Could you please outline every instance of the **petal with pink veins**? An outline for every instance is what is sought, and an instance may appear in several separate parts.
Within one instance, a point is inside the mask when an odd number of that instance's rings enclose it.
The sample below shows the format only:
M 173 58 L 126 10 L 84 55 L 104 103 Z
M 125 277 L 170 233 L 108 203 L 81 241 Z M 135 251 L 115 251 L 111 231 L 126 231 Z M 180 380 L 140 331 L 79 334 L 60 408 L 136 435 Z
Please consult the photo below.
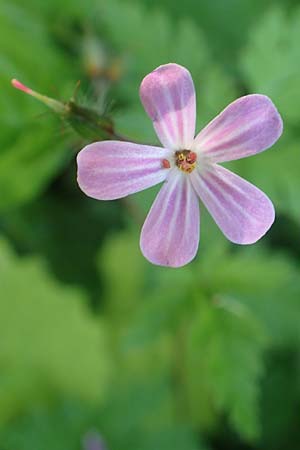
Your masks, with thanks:
M 196 107 L 196 101 L 194 85 L 189 71 L 180 65 L 174 64 L 167 64 L 159 67 L 145 77 L 141 83 L 140 92 L 140 97 L 146 111 L 153 122 L 154 128 L 161 142 L 166 148 L 178 150 L 181 149 L 190 149 L 195 135 Z
M 227 238 L 234 243 L 243 244 L 250 244 L 255 242 L 261 238 L 269 229 L 274 222 L 275 214 L 273 205 L 269 198 L 261 191 L 253 185 L 225 168 L 215 164 L 203 168 L 203 171 L 196 170 L 192 172 L 190 176 L 194 188 L 219 227 Z
M 110 200 L 120 198 L 155 185 L 165 180 L 169 172 L 169 169 L 164 168 L 163 161 L 170 157 L 170 152 L 163 148 L 118 141 L 102 141 L 88 145 L 80 151 L 77 157 L 78 171 L 78 183 L 82 191 L 89 196 L 101 200 Z
M 198 134 L 195 139 L 193 148 L 208 158 L 212 162 L 222 162 L 234 160 L 246 157 L 260 152 L 270 147 L 275 143 L 282 133 L 283 126 L 281 118 L 276 108 L 272 102 L 266 95 L 254 94 L 242 97 L 233 102 L 228 106 Z
M 200 222 L 199 203 L 197 196 L 187 175 L 180 173 L 175 167 L 157 196 L 147 217 L 142 230 L 140 243 L 142 252 L 147 259 L 151 262 L 158 265 L 174 267 L 180 267 L 191 261 L 196 255 L 199 243 Z

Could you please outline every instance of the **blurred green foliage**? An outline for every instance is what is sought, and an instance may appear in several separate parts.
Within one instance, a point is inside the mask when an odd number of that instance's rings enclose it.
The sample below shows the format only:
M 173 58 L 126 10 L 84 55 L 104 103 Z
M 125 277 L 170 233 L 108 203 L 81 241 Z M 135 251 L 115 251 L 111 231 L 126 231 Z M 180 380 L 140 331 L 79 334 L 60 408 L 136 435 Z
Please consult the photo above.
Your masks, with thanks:
M 0 450 L 89 450 L 85 438 L 91 430 L 103 438 L 109 450 L 266 450 L 298 450 L 300 446 L 300 281 L 299 272 L 300 250 L 300 183 L 298 157 L 300 137 L 300 10 L 296 1 L 246 0 L 207 1 L 93 0 L 85 1 L 0 0 L 0 116 L 1 120 L 0 179 Z M 153 266 L 142 257 L 138 246 L 140 225 L 157 188 L 133 196 L 133 201 L 99 202 L 85 197 L 76 186 L 75 154 L 87 142 L 32 99 L 10 88 L 10 79 L 15 76 L 40 92 L 66 101 L 73 97 L 78 79 L 82 80 L 76 95 L 82 104 L 107 111 L 121 134 L 146 142 L 156 142 L 156 137 L 139 101 L 138 90 L 142 77 L 158 65 L 172 61 L 185 65 L 192 72 L 197 92 L 199 128 L 236 97 L 251 92 L 269 94 L 283 116 L 286 132 L 274 148 L 260 155 L 230 164 L 233 169 L 263 189 L 274 200 L 278 218 L 268 235 L 253 247 L 239 247 L 229 244 L 203 210 L 200 251 L 195 261 L 184 268 L 173 270 Z
M 48 274 L 38 260 L 18 260 L 9 250 L 7 244 L 1 243 L 1 285 L 3 294 L 0 307 L 1 333 L 0 357 L 1 373 L 1 421 L 6 421 L 18 411 L 24 410 L 33 399 L 47 398 L 62 393 L 89 400 L 94 401 L 102 395 L 106 385 L 109 367 L 101 322 L 92 316 L 86 307 L 84 295 L 80 293 L 59 285 Z M 81 364 L 78 365 L 77 355 L 80 355 Z

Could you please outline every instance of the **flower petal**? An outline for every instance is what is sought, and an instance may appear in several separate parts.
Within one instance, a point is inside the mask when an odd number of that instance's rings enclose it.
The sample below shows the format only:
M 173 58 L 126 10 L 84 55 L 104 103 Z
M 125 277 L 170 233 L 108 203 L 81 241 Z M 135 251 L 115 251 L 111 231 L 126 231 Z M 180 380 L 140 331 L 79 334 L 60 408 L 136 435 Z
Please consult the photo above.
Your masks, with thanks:
M 226 108 L 199 133 L 195 139 L 194 144 L 194 148 L 209 158 L 211 162 L 222 162 L 234 160 L 246 157 L 260 152 L 270 147 L 275 143 L 282 133 L 283 126 L 281 117 L 271 100 L 267 96 L 256 94 L 242 97 L 233 102 Z
M 174 168 L 168 179 L 165 183 L 157 196 L 147 217 L 142 230 L 140 243 L 142 252 L 147 259 L 155 264 L 164 266 L 179 267 L 184 265 L 191 261 L 195 256 L 197 252 L 199 241 L 200 219 L 198 198 L 192 187 L 188 177 Z
M 78 183 L 82 191 L 89 196 L 101 200 L 108 200 L 120 198 L 132 193 L 137 192 L 164 181 L 169 173 L 168 169 L 163 168 L 163 159 L 167 158 L 171 155 L 166 149 L 152 146 L 140 145 L 132 143 L 117 141 L 104 141 L 91 144 L 80 151 L 77 157 L 78 171 Z
M 196 170 L 190 174 L 193 186 L 204 204 L 226 237 L 231 241 L 240 244 L 250 244 L 255 242 L 261 238 L 268 230 L 274 221 L 275 215 L 273 204 L 265 194 L 253 185 L 225 168 L 215 164 L 209 165 L 201 172 Z
M 140 89 L 140 95 L 143 106 L 153 122 L 154 128 L 161 142 L 166 148 L 178 150 L 181 149 L 190 149 L 195 135 L 196 105 L 195 91 L 193 81 L 188 70 L 181 66 L 176 64 L 166 64 L 159 67 L 145 77 L 142 82 Z

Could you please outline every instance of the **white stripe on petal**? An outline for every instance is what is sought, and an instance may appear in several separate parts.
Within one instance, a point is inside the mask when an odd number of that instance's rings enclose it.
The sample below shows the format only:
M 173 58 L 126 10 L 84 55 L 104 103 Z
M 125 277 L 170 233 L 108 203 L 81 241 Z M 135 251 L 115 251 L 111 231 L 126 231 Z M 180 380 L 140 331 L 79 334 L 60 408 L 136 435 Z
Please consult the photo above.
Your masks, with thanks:
M 160 140 L 165 147 L 175 150 L 184 149 L 188 149 L 193 141 L 195 130 L 195 124 L 196 106 L 194 85 L 190 73 L 184 68 L 176 64 L 168 64 L 159 67 L 144 78 L 141 84 L 140 91 L 141 100 L 145 109 L 152 121 L 157 134 Z
M 88 145 L 79 153 L 77 158 L 78 168 L 78 183 L 83 192 L 91 197 L 102 200 L 109 200 L 123 197 L 129 194 L 140 191 L 149 187 L 157 184 L 165 180 L 171 170 L 163 168 L 162 160 L 171 158 L 171 153 L 167 150 L 163 148 L 135 144 L 127 142 L 115 141 L 103 141 Z
M 196 170 L 191 173 L 190 177 L 194 188 L 210 213 L 226 237 L 233 242 L 241 244 L 247 244 L 254 243 L 264 235 L 272 225 L 275 215 L 273 205 L 267 196 L 257 188 L 232 172 L 216 164 L 208 165 L 202 172 Z
M 153 204 L 144 224 L 141 235 L 141 249 L 145 257 L 155 264 L 166 266 L 177 267 L 183 266 L 192 260 L 196 254 L 198 248 L 200 220 L 198 198 L 190 183 L 189 176 L 178 171 L 179 170 L 174 168 L 168 179 L 164 184 Z
M 227 107 L 196 136 L 193 146 L 194 150 L 200 152 L 212 162 L 223 162 L 243 158 L 260 152 L 272 146 L 280 136 L 282 132 L 282 120 L 272 101 L 267 97 L 263 95 L 254 94 L 239 98 Z

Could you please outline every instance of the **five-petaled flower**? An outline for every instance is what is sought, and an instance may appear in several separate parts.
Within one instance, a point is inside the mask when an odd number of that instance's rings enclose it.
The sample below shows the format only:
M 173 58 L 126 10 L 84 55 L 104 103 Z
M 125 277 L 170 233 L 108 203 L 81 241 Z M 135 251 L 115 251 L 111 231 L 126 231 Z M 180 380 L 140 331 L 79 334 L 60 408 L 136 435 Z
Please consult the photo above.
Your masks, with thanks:
M 159 265 L 177 267 L 185 265 L 195 257 L 199 245 L 200 216 L 198 197 L 202 201 L 224 234 L 230 241 L 240 244 L 252 244 L 265 234 L 274 221 L 274 207 L 268 197 L 256 187 L 218 164 L 246 157 L 260 152 L 273 145 L 282 133 L 282 120 L 271 100 L 263 95 L 256 94 L 243 96 L 230 104 L 195 137 L 196 106 L 194 85 L 189 70 L 176 64 L 168 64 L 159 67 L 144 78 L 140 88 L 141 101 L 152 121 L 163 148 L 120 141 L 105 141 L 93 143 L 85 147 L 78 155 L 78 182 L 80 187 L 88 196 L 102 200 L 118 199 L 165 181 L 153 204 L 142 228 L 140 244 L 144 256 L 153 263 Z

